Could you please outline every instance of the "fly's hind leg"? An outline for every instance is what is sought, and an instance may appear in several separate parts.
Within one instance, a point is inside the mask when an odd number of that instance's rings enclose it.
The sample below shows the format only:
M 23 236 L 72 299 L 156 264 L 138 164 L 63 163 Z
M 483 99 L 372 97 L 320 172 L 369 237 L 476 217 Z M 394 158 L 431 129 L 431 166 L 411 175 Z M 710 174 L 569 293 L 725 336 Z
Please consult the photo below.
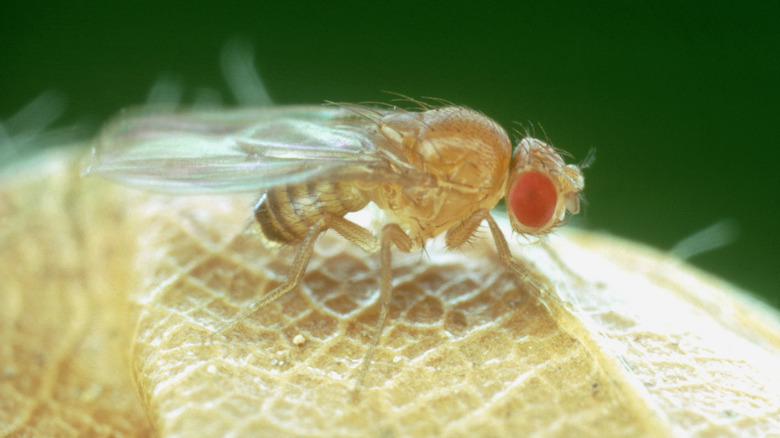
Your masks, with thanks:
M 380 340 L 388 314 L 388 310 L 392 289 L 391 245 L 393 244 L 402 251 L 407 252 L 411 250 L 412 242 L 406 233 L 396 224 L 389 224 L 382 229 L 380 256 L 380 295 L 379 299 L 380 309 L 380 313 L 374 331 L 373 337 L 364 357 L 359 370 L 354 389 L 355 393 L 362 386 L 373 356 Z
M 263 308 L 299 285 L 308 265 L 317 238 L 327 227 L 325 217 L 314 225 L 307 233 L 297 249 L 292 266 L 292 270 L 285 280 L 273 290 L 259 298 L 242 311 L 230 322 L 222 326 L 211 335 L 210 339 L 223 335 L 231 330 L 251 315 Z
M 370 231 L 344 218 L 326 215 L 315 224 L 307 233 L 297 248 L 292 265 L 292 270 L 286 279 L 278 286 L 252 303 L 230 322 L 221 327 L 211 335 L 209 339 L 222 335 L 231 330 L 250 316 L 276 300 L 299 285 L 305 272 L 312 254 L 315 242 L 321 233 L 330 228 L 337 232 L 348 240 L 362 249 L 370 252 L 378 246 L 377 240 Z

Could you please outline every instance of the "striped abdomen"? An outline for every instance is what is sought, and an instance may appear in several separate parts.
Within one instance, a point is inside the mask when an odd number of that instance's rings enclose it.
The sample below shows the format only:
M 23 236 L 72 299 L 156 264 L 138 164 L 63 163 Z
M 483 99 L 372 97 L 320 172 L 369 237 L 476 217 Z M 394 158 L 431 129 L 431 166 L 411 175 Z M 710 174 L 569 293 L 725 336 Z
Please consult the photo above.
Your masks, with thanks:
M 360 210 L 368 204 L 368 199 L 350 182 L 315 182 L 302 184 L 277 187 L 268 190 L 255 208 L 255 218 L 259 224 L 264 235 L 270 240 L 285 244 L 294 244 L 300 242 L 312 226 L 326 214 L 338 217 L 342 217 L 348 213 Z

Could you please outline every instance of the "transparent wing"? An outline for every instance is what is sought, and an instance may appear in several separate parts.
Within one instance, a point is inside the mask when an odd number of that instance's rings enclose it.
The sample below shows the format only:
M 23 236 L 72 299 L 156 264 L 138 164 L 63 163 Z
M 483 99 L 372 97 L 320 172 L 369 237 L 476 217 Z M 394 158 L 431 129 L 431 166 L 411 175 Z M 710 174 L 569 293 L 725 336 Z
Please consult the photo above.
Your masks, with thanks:
M 317 177 L 344 178 L 358 178 L 370 175 L 376 178 L 393 178 L 389 163 L 394 158 L 383 149 L 384 140 L 373 128 L 373 122 L 346 109 L 338 107 L 282 106 L 256 109 L 164 114 L 124 114 L 102 132 L 94 149 L 93 160 L 86 172 L 154 191 L 188 193 L 256 191 L 279 185 L 301 182 Z

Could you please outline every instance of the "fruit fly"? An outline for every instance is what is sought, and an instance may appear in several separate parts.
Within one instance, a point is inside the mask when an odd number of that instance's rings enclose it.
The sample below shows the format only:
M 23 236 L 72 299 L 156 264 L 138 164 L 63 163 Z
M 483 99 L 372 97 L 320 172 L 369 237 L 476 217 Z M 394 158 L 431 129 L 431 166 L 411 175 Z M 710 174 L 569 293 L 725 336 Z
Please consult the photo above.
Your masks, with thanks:
M 513 261 L 504 235 L 489 212 L 504 197 L 513 231 L 525 235 L 543 235 L 564 222 L 567 213 L 577 214 L 584 182 L 580 167 L 565 163 L 556 150 L 543 141 L 526 136 L 513 151 L 507 132 L 493 120 L 474 109 L 448 104 L 433 105 L 409 99 L 420 107 L 410 111 L 395 107 L 377 108 L 348 104 L 316 106 L 284 106 L 242 110 L 161 114 L 125 114 L 109 125 L 98 138 L 89 172 L 150 190 L 177 193 L 216 193 L 250 191 L 264 193 L 254 208 L 254 218 L 266 239 L 297 247 L 289 276 L 273 290 L 258 298 L 230 323 L 214 332 L 220 335 L 300 284 L 319 235 L 330 228 L 368 253 L 380 252 L 380 315 L 356 381 L 360 386 L 386 321 L 391 293 L 391 247 L 407 252 L 424 246 L 428 240 L 444 233 L 447 246 L 454 249 L 466 243 L 484 220 L 489 226 L 500 258 L 518 277 L 537 288 L 539 284 L 522 265 Z M 386 213 L 387 222 L 377 234 L 345 218 L 345 214 L 363 209 L 372 202 Z

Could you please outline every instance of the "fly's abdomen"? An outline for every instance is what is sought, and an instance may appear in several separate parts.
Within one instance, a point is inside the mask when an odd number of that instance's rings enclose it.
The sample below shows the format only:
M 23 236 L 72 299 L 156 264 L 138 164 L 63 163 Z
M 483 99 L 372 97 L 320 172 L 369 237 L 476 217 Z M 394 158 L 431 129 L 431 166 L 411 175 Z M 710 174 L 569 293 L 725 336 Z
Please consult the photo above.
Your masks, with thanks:
M 309 229 L 321 218 L 326 215 L 342 217 L 348 213 L 360 210 L 369 202 L 362 192 L 351 182 L 315 182 L 277 187 L 268 190 L 255 209 L 255 218 L 259 224 L 264 235 L 270 240 L 284 244 L 294 244 L 300 242 L 304 237 Z

